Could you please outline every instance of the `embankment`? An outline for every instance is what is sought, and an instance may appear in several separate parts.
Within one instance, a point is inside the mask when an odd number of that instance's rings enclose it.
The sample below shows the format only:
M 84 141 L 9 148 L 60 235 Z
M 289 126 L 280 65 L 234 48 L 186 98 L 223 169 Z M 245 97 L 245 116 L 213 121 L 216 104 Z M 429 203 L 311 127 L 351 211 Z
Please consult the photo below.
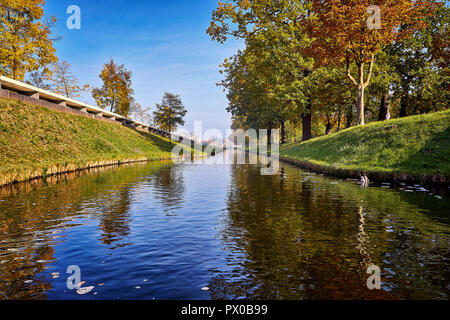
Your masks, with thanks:
M 40 106 L 27 104 L 14 100 L 0 99 L 0 186 L 6 184 L 38 178 L 64 172 L 68 172 L 95 167 L 131 162 L 153 160 L 170 159 L 174 143 L 167 139 L 149 133 L 137 131 L 118 124 L 109 123 L 71 114 L 56 112 Z
M 359 174 L 365 174 L 373 181 L 394 181 L 449 184 L 450 180 L 450 110 L 442 112 L 372 123 L 362 127 L 354 127 L 326 136 L 319 137 L 302 143 L 293 143 L 282 146 L 280 150 L 280 155 L 282 160 L 309 170 L 338 177 L 359 178 Z

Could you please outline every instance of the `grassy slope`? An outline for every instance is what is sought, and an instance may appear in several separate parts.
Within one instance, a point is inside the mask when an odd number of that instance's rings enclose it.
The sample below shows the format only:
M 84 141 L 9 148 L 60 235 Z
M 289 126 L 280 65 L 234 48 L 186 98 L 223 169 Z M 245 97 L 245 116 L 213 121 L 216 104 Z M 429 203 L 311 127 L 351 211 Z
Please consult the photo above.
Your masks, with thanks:
M 327 136 L 320 137 L 306 142 L 289 144 L 282 147 L 280 151 L 281 156 L 294 159 L 303 160 L 316 164 L 343 169 L 354 169 L 363 171 L 396 172 L 414 174 L 450 174 L 450 110 L 442 112 L 380 122 L 371 123 L 363 127 L 355 127 Z
M 8 174 L 25 175 L 26 172 L 34 171 L 35 172 L 44 171 L 53 166 L 66 166 L 70 164 L 81 167 L 89 162 L 145 158 L 152 159 L 170 159 L 171 151 L 174 145 L 171 141 L 152 134 L 140 132 L 118 125 L 74 115 L 51 111 L 43 107 L 24 104 L 13 100 L 0 99 L 0 176 Z

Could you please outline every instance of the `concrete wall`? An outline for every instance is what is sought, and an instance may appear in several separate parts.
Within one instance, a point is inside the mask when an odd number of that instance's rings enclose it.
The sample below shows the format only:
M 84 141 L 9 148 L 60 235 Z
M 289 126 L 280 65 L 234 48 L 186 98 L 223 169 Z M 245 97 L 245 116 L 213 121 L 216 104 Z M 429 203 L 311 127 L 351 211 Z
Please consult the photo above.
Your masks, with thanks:
M 121 124 L 120 122 L 116 121 L 89 113 L 86 111 L 82 111 L 77 109 L 49 102 L 45 100 L 42 100 L 30 97 L 29 96 L 13 92 L 8 90 L 0 89 L 0 97 L 9 99 L 13 99 L 18 100 L 25 103 L 42 106 L 54 111 L 67 113 L 82 116 L 88 118 L 94 119 L 111 123 L 117 124 Z

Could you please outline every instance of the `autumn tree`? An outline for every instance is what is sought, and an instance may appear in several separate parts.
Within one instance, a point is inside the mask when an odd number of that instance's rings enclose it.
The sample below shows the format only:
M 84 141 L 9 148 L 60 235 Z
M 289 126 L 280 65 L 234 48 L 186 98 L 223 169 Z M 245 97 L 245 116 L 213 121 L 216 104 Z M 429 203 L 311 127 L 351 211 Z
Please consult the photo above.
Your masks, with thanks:
M 92 89 L 92 95 L 98 106 L 105 109 L 109 108 L 110 111 L 126 116 L 133 110 L 135 104 L 134 91 L 131 86 L 132 84 L 131 78 L 132 72 L 126 69 L 124 65 L 116 64 L 112 58 L 109 63 L 105 63 L 99 76 L 103 83 L 102 87 Z
M 71 65 L 64 61 L 53 64 L 53 75 L 51 79 L 53 86 L 53 90 L 58 94 L 71 98 L 76 98 L 80 96 L 82 91 L 88 87 L 84 85 L 84 88 L 80 87 L 78 79 L 73 74 L 71 70 Z
M 431 41 L 430 52 L 433 59 L 440 68 L 448 70 L 450 66 L 450 9 L 448 5 L 441 4 L 432 17 L 428 20 L 428 26 L 426 31 L 427 39 Z
M 48 20 L 43 19 L 45 0 L 0 0 L 0 72 L 6 76 L 18 80 L 23 80 L 27 72 L 37 71 L 41 68 L 46 75 L 52 73 L 48 65 L 57 61 L 55 54 L 55 50 L 51 36 L 51 28 L 57 19 L 51 16 Z
M 344 68 L 320 67 L 315 70 L 305 81 L 304 90 L 307 90 L 310 97 L 315 108 L 315 115 L 323 126 L 325 130 L 325 134 L 330 134 L 333 130 L 338 131 L 346 126 L 346 123 L 351 122 L 352 118 L 353 104 L 352 93 L 346 85 L 347 80 Z
M 139 103 L 135 103 L 134 109 L 131 114 L 131 118 L 133 119 L 149 125 L 152 125 L 154 121 L 153 120 L 153 114 L 150 107 L 142 107 Z
M 367 96 L 365 104 L 365 113 L 366 115 L 365 120 L 369 121 L 382 121 L 390 119 L 392 117 L 393 109 L 392 97 L 393 87 L 399 80 L 398 76 L 391 64 L 392 56 L 384 49 L 375 56 L 376 63 L 375 63 L 373 68 L 370 86 L 367 89 Z
M 393 97 L 400 100 L 399 116 L 404 117 L 410 115 L 442 110 L 448 107 L 449 96 L 448 83 L 449 74 L 448 69 L 448 60 L 446 60 L 445 53 L 450 51 L 448 42 L 442 42 L 442 38 L 448 37 L 449 33 L 450 11 L 448 7 L 440 6 L 431 17 L 426 18 L 427 27 L 420 32 L 414 34 L 409 38 L 394 43 L 390 46 L 386 47 L 384 51 L 388 57 L 387 62 L 392 71 L 391 73 L 396 74 L 398 80 L 392 84 Z M 436 42 L 443 46 L 440 50 L 436 48 Z
M 52 86 L 50 82 L 51 78 L 51 77 L 42 70 L 38 70 L 29 73 L 25 82 L 33 86 L 46 90 L 52 90 Z
M 449 90 L 447 89 L 449 73 L 445 66 L 445 52 L 448 52 L 448 43 L 442 40 L 449 32 L 450 12 L 447 6 L 437 6 L 431 17 L 424 17 L 427 27 L 419 32 L 415 32 L 409 37 L 402 40 L 393 42 L 376 55 L 371 84 L 367 90 L 368 96 L 365 107 L 367 121 L 382 121 L 394 117 L 400 117 L 443 110 L 448 107 L 449 95 Z M 443 44 L 442 49 L 435 50 L 436 43 Z
M 162 100 L 161 104 L 156 104 L 156 111 L 154 111 L 154 120 L 155 124 L 159 126 L 163 130 L 170 132 L 174 131 L 178 125 L 184 125 L 184 118 L 187 113 L 187 111 L 183 105 L 182 101 L 179 95 L 174 94 L 166 92 Z
M 253 115 L 249 114 L 246 121 L 251 121 L 256 117 L 268 116 L 269 122 L 266 127 L 270 129 L 271 125 L 280 124 L 282 140 L 284 142 L 285 121 L 302 117 L 303 141 L 312 138 L 311 130 L 312 110 L 311 98 L 302 89 L 302 81 L 312 73 L 312 61 L 301 55 L 300 51 L 308 46 L 309 42 L 303 25 L 296 19 L 308 15 L 303 1 L 241 1 L 235 0 L 224 3 L 220 2 L 217 9 L 213 13 L 212 21 L 207 31 L 213 40 L 223 43 L 230 37 L 244 39 L 246 43 L 246 54 L 256 56 L 250 63 L 241 61 L 241 67 L 245 70 L 248 66 L 259 75 L 252 74 L 253 80 L 261 86 L 265 85 L 264 94 L 259 96 L 258 108 Z M 229 76 L 226 82 L 231 84 Z M 239 86 L 239 82 L 235 82 L 235 86 Z M 268 105 L 264 110 L 263 105 Z M 228 90 L 233 87 L 229 85 Z
M 268 129 L 281 128 L 281 143 L 286 142 L 286 123 L 297 114 L 302 113 L 305 107 L 306 98 L 300 88 L 303 75 L 302 69 L 293 65 L 293 61 L 299 62 L 297 58 L 291 60 L 286 47 L 279 42 L 275 43 L 266 32 L 246 41 L 247 45 L 245 49 L 223 63 L 221 71 L 226 75 L 220 84 L 227 92 L 227 97 L 230 105 L 227 109 L 235 119 L 246 119 L 241 124 L 254 129 Z
M 307 15 L 308 1 L 298 0 L 280 0 L 276 1 L 268 0 L 251 1 L 231 0 L 225 2 L 219 2 L 217 7 L 212 14 L 212 19 L 207 31 L 213 40 L 223 43 L 230 37 L 240 39 L 248 39 L 262 31 L 266 31 L 274 28 L 278 28 L 278 32 L 288 34 L 295 37 L 294 33 L 305 28 L 299 19 Z
M 345 65 L 347 70 L 347 76 L 357 89 L 357 113 L 359 125 L 364 125 L 364 108 L 365 90 L 370 83 L 376 54 L 382 50 L 385 46 L 409 37 L 412 33 L 425 27 L 423 17 L 432 13 L 434 1 L 388 0 L 378 0 L 375 7 L 372 0 L 312 0 L 311 12 L 308 18 L 308 32 L 312 41 L 311 45 L 305 52 L 313 56 L 316 60 L 317 65 Z M 355 66 L 356 72 L 356 78 L 353 74 Z
M 279 120 L 274 117 L 275 113 L 271 106 L 271 99 L 267 91 L 270 78 L 260 75 L 261 69 L 258 70 L 258 65 L 254 63 L 256 57 L 249 50 L 239 52 L 235 56 L 224 61 L 221 72 L 225 73 L 225 77 L 222 81 L 221 84 L 227 92 L 227 96 L 229 103 L 227 110 L 235 120 L 235 125 L 241 124 L 241 129 L 248 128 L 258 129 L 269 128 L 273 128 Z

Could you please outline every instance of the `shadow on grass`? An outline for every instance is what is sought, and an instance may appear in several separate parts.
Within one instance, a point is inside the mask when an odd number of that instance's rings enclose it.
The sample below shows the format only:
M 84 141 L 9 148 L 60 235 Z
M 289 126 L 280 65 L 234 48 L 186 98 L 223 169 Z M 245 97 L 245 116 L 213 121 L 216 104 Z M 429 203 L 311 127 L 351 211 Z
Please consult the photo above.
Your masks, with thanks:
M 420 150 L 409 157 L 406 160 L 399 164 L 398 169 L 402 171 L 417 172 L 432 172 L 436 174 L 441 174 L 450 175 L 450 127 L 447 127 L 446 129 L 436 134 L 430 139 L 427 142 Z
M 172 152 L 173 148 L 175 145 L 175 143 L 153 134 L 148 133 L 139 131 L 137 131 L 140 135 L 149 140 L 157 147 L 162 151 L 168 152 Z

